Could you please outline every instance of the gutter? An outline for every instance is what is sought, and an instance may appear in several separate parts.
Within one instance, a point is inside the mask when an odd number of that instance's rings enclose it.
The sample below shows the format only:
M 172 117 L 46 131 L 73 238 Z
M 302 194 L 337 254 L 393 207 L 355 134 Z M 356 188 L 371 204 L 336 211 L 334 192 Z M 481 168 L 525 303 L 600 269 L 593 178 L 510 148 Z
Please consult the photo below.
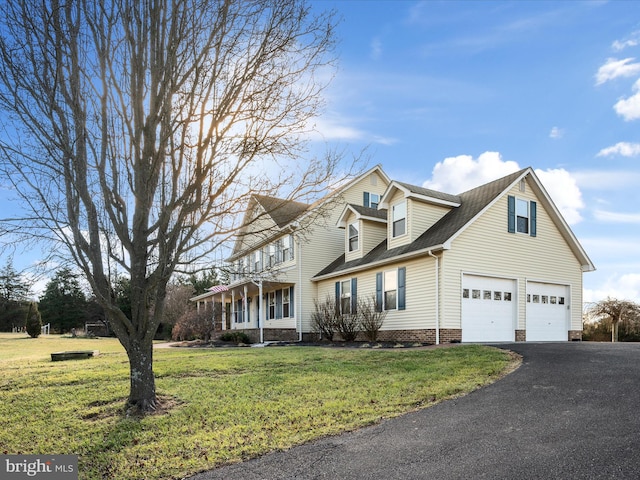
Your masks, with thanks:
M 435 283 L 436 287 L 435 308 L 436 323 L 435 334 L 435 341 L 436 345 L 440 345 L 439 318 L 439 298 L 440 294 L 439 287 L 439 257 L 433 254 L 431 249 L 426 253 L 431 257 L 435 259 Z

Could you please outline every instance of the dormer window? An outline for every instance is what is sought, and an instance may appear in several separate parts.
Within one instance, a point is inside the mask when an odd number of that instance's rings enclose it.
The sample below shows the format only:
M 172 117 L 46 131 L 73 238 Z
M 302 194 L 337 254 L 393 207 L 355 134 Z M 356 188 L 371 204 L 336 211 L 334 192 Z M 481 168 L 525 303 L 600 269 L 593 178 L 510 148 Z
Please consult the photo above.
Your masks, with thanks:
M 392 208 L 392 236 L 395 238 L 404 235 L 406 232 L 406 202 L 404 201 L 391 207 Z
M 349 224 L 348 229 L 349 235 L 348 242 L 348 246 L 349 252 L 356 251 L 359 249 L 359 226 L 357 222 Z

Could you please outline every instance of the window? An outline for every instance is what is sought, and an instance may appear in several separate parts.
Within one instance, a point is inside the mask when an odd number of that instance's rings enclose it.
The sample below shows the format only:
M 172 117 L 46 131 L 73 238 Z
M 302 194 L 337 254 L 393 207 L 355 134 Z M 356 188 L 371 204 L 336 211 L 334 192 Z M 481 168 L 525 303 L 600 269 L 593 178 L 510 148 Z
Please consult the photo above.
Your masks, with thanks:
M 516 207 L 517 232 L 522 233 L 529 234 L 529 202 L 517 198 Z
M 364 197 L 363 206 L 377 209 L 380 201 L 380 195 L 378 194 L 368 192 L 364 192 Z
M 286 261 L 294 259 L 293 258 L 293 254 L 292 243 L 293 245 L 292 237 L 290 234 L 282 239 L 282 261 Z
M 255 251 L 253 254 L 253 271 L 257 273 L 261 271 L 262 269 L 261 262 L 262 258 L 261 251 Z
M 393 270 L 384 273 L 384 310 L 392 310 L 397 308 L 397 271 Z
M 349 280 L 341 282 L 340 310 L 342 314 L 351 314 L 351 282 L 352 281 Z
M 270 267 L 274 266 L 276 263 L 276 244 L 272 244 L 267 247 L 267 251 L 268 265 Z
M 282 293 L 283 311 L 283 317 L 285 318 L 289 318 L 290 316 L 290 292 L 289 288 L 285 288 L 287 289 L 283 289 Z
M 392 207 L 392 235 L 394 238 L 406 234 L 406 202 L 402 202 Z
M 269 292 L 268 297 L 268 319 L 273 319 L 275 318 L 276 308 L 276 296 L 275 292 Z
M 352 278 L 347 280 L 339 281 L 335 283 L 335 298 L 336 302 L 335 307 L 338 312 L 342 314 L 355 314 L 357 310 L 357 278 Z
M 527 234 L 533 237 L 537 237 L 537 203 L 534 201 L 529 201 L 509 195 L 508 198 L 508 233 L 520 233 Z
M 376 274 L 376 311 L 389 310 L 406 310 L 406 267 L 402 267 L 395 270 L 391 270 L 384 272 L 380 272 Z
M 348 225 L 348 252 L 357 251 L 359 248 L 359 227 L 357 222 L 355 222 Z

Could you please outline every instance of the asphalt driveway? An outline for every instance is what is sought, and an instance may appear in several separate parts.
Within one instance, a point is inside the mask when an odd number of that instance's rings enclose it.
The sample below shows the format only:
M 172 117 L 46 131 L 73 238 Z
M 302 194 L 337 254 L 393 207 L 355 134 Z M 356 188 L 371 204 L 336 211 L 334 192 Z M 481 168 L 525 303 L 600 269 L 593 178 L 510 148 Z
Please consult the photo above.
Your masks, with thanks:
M 344 435 L 328 438 L 254 460 L 190 477 L 194 480 L 223 479 L 227 480 L 306 479 L 473 479 L 482 478 L 505 479 L 640 479 L 640 344 L 544 343 L 498 345 L 523 355 L 523 366 L 500 381 L 463 397 Z

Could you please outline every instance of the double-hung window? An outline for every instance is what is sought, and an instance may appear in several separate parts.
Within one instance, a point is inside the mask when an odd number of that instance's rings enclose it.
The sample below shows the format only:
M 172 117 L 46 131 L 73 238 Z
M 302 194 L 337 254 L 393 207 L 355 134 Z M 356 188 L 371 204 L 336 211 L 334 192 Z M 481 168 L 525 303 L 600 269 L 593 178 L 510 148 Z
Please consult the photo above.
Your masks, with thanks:
M 529 235 L 532 237 L 537 237 L 537 203 L 510 195 L 508 198 L 508 233 L 519 233 Z
M 392 206 L 392 237 L 398 237 L 404 235 L 406 232 L 406 202 L 404 201 Z
M 260 250 L 258 250 L 253 253 L 253 271 L 257 273 L 261 272 L 262 268 L 261 262 L 262 256 L 262 254 Z
M 359 249 L 359 226 L 357 222 L 355 222 L 348 225 L 348 243 L 349 247 L 348 248 L 349 252 L 356 251 Z
M 364 192 L 364 199 L 363 203 L 365 207 L 367 207 L 377 209 L 380 201 L 380 195 L 378 194 L 368 192 Z
M 292 237 L 293 236 L 290 235 L 286 236 L 282 239 L 282 261 L 286 261 L 294 259 L 293 258 L 292 241 Z
M 351 278 L 351 279 L 335 282 L 335 288 L 336 310 L 338 313 L 346 315 L 351 314 L 355 314 L 357 311 L 357 278 Z
M 377 311 L 388 310 L 406 310 L 406 268 L 402 267 L 397 269 L 376 273 L 376 307 Z

